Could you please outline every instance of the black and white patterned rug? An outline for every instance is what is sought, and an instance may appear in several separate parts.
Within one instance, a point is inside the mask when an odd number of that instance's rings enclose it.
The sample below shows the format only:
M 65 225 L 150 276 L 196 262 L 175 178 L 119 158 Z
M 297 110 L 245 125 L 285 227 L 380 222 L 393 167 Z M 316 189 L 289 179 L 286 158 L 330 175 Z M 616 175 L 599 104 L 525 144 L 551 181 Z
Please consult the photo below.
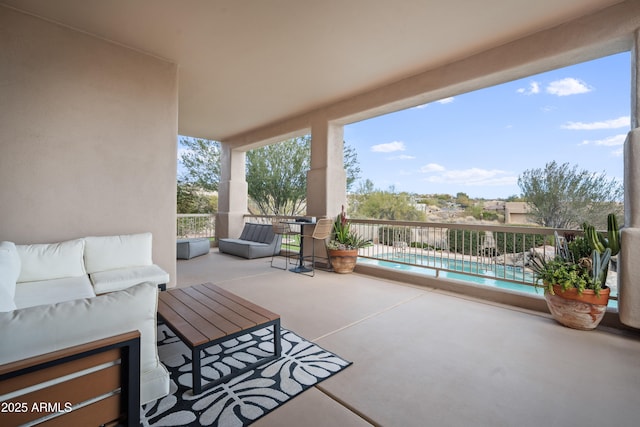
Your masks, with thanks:
M 270 412 L 302 392 L 342 370 L 351 363 L 285 329 L 281 329 L 282 356 L 278 359 L 247 372 L 195 396 L 192 392 L 191 369 L 191 351 L 165 324 L 158 324 L 158 350 L 160 359 L 171 373 L 170 392 L 168 396 L 142 406 L 141 413 L 141 427 L 180 426 L 214 426 L 227 427 L 246 426 Z M 260 358 L 273 354 L 273 330 L 266 328 L 206 349 L 202 359 L 202 380 L 211 381 Z

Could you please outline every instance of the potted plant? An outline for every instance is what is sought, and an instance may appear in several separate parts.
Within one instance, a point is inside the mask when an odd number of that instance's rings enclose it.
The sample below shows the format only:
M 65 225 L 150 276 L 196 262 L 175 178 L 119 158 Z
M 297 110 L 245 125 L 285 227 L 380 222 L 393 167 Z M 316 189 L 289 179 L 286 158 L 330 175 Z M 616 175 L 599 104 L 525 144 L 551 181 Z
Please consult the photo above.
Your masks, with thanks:
M 595 231 L 590 231 L 583 237 L 577 237 L 571 243 L 567 243 L 567 239 L 562 239 L 555 233 L 556 254 L 553 259 L 547 260 L 536 252 L 529 264 L 535 275 L 538 284 L 542 280 L 547 305 L 554 319 L 564 325 L 575 329 L 590 330 L 598 326 L 604 316 L 608 302 L 610 290 L 606 285 L 609 263 L 613 249 L 608 245 L 613 245 L 615 249 L 619 249 L 619 240 L 609 238 L 604 245 Z M 588 252 L 593 238 L 602 243 Z M 614 220 L 609 222 L 617 229 L 614 215 Z
M 327 245 L 327 249 L 333 270 L 338 273 L 349 273 L 353 271 L 355 267 L 358 255 L 358 249 L 365 247 L 370 246 L 371 242 L 362 238 L 355 232 L 350 229 L 351 224 L 348 220 L 343 205 L 341 212 L 337 217 L 334 223 L 332 237 Z

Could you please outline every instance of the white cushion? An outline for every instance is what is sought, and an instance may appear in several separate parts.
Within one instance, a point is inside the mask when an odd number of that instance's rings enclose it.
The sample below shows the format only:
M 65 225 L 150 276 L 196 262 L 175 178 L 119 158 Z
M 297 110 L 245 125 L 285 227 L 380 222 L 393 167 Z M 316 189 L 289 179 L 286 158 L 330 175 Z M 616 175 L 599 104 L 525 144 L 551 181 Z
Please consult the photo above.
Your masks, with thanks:
M 37 281 L 81 276 L 86 274 L 83 260 L 84 246 L 85 244 L 83 239 L 78 239 L 59 243 L 46 244 L 16 245 L 17 251 L 20 257 L 21 263 L 21 268 L 20 275 L 17 282 L 22 282 Z
M 16 287 L 15 300 L 15 304 L 18 308 L 22 308 L 57 303 L 77 299 L 95 297 L 96 295 L 89 279 L 87 275 L 77 277 L 30 282 L 18 283 Z
M 156 265 L 152 265 L 137 267 L 131 267 L 123 269 L 103 271 L 90 274 L 91 281 L 93 284 L 96 294 L 102 294 L 107 292 L 111 292 L 127 288 L 134 285 L 144 282 L 150 282 L 156 284 L 165 284 L 169 282 L 169 274 Z
M 16 306 L 14 301 L 15 295 L 16 282 L 20 274 L 21 266 L 21 262 L 15 244 L 12 242 L 4 241 L 0 243 L 0 312 L 5 312 L 15 310 Z
M 0 313 L 0 343 L 5 343 L 0 352 L 0 365 L 88 342 L 135 330 L 141 331 L 141 404 L 168 394 L 169 388 L 169 375 L 158 359 L 156 341 L 157 288 L 154 284 L 144 283 L 125 290 L 91 298 L 81 299 L 50 305 L 24 308 L 8 313 Z
M 90 274 L 96 272 L 104 271 L 136 266 L 152 265 L 152 233 L 129 234 L 128 235 L 110 236 L 86 237 L 85 257 L 86 271 Z

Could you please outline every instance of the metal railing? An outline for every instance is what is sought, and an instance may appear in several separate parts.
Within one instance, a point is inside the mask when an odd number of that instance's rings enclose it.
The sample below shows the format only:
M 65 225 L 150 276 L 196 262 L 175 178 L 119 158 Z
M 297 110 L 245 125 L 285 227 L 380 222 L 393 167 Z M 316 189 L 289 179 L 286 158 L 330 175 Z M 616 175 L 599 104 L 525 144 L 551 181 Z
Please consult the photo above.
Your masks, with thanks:
M 433 223 L 372 220 L 352 220 L 352 229 L 366 239 L 372 241 L 373 245 L 360 251 L 360 257 L 430 268 L 435 271 L 437 276 L 443 271 L 486 277 L 533 285 L 534 277 L 526 267 L 533 250 L 548 258 L 553 257 L 555 253 L 553 237 L 554 230 L 541 228 L 451 223 Z
M 177 238 L 187 238 L 202 237 L 213 238 L 215 235 L 215 215 L 211 214 L 177 214 Z
M 534 251 L 547 258 L 555 257 L 554 232 L 581 235 L 581 230 L 559 230 L 551 228 L 481 224 L 411 222 L 404 221 L 351 219 L 351 228 L 363 238 L 371 241 L 373 245 L 359 250 L 359 257 L 383 266 L 394 265 L 406 265 L 417 271 L 429 271 L 437 277 L 448 275 L 443 272 L 469 277 L 471 282 L 479 283 L 484 279 L 490 281 L 495 280 L 533 287 L 536 279 L 527 264 Z M 253 215 L 245 215 L 245 222 L 260 223 L 270 223 L 275 216 Z M 612 289 L 610 300 L 617 300 L 616 272 L 610 271 L 607 283 Z
M 534 287 L 536 282 L 534 275 L 527 265 L 534 252 L 549 259 L 555 257 L 555 244 L 554 231 L 561 236 L 565 234 L 582 235 L 581 230 L 562 230 L 538 227 L 507 226 L 480 224 L 407 222 L 378 220 L 361 220 L 353 219 L 351 227 L 362 237 L 371 241 L 372 245 L 359 251 L 359 257 L 377 261 L 383 266 L 388 263 L 426 268 L 434 272 L 436 277 L 440 277 L 442 272 L 453 273 L 478 278 L 470 280 L 477 283 L 484 280 L 507 282 Z M 616 274 L 610 271 L 607 283 L 612 289 L 611 300 L 617 300 L 617 291 Z

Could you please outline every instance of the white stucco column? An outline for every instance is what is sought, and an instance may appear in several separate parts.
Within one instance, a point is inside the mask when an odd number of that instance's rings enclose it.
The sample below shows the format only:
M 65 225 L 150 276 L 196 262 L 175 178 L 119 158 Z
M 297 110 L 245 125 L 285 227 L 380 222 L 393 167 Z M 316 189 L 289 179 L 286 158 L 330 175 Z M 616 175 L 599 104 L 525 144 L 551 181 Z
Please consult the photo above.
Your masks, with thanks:
M 228 237 L 237 237 L 241 234 L 244 223 L 244 216 L 248 211 L 247 205 L 248 197 L 248 186 L 246 180 L 245 152 L 234 149 L 227 143 L 221 142 L 221 163 L 218 202 L 218 213 L 216 219 L 216 239 Z
M 342 205 L 346 204 L 346 174 L 343 162 L 344 157 L 343 126 L 330 123 L 325 120 L 316 120 L 312 125 L 311 160 L 311 168 L 307 174 L 307 215 L 318 217 L 335 217 L 340 211 Z
M 640 261 L 640 208 L 640 91 L 640 31 L 636 30 L 634 37 L 634 45 L 632 49 L 631 118 L 631 129 L 624 144 L 624 201 L 625 207 L 624 220 L 625 226 L 621 233 L 621 251 L 619 257 L 618 286 L 619 294 L 619 313 L 621 322 L 629 326 L 640 328 Z

